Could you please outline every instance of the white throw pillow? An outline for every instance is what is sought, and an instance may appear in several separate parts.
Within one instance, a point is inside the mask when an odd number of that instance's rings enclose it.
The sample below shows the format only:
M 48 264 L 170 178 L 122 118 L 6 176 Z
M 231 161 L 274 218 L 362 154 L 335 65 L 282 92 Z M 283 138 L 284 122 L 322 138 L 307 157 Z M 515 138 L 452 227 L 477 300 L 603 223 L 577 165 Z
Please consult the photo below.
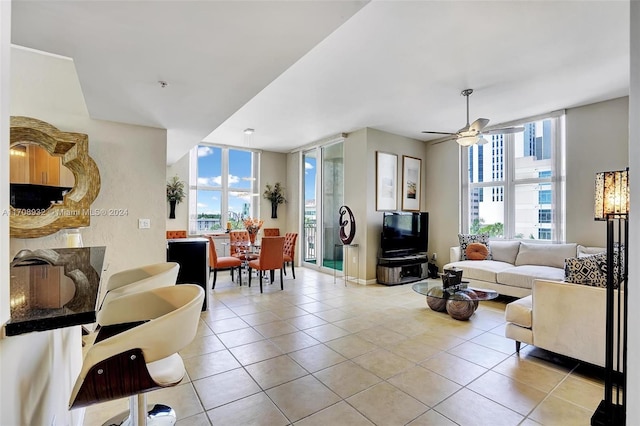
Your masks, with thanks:
M 516 266 L 525 265 L 533 265 L 550 266 L 560 268 L 564 268 L 565 264 L 565 259 L 575 257 L 577 252 L 577 244 L 573 243 L 565 244 L 534 244 L 521 242 L 520 248 L 515 263 Z
M 589 247 L 581 245 L 577 245 L 577 257 L 583 257 L 590 256 L 596 254 L 605 253 L 607 248 L 603 247 Z
M 508 241 L 492 240 L 490 244 L 493 260 L 500 261 L 512 264 L 515 264 L 516 258 L 518 254 L 520 245 L 520 241 Z

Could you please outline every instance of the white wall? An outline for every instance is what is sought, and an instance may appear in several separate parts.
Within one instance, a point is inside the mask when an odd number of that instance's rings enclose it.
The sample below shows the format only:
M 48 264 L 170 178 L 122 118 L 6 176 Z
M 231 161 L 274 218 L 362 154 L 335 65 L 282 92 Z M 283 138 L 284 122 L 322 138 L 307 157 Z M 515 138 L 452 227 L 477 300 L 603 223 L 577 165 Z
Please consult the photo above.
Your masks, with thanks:
M 170 209 L 169 204 L 166 200 L 166 191 L 165 194 L 165 203 L 166 207 L 165 220 L 166 230 L 185 230 L 189 231 L 189 177 L 190 155 L 188 151 L 183 157 L 173 164 L 167 167 L 166 176 L 166 180 L 167 182 L 175 176 L 177 175 L 179 179 L 185 183 L 185 191 L 187 195 L 183 202 L 176 204 L 176 219 L 169 219 L 169 215 Z
M 449 248 L 458 245 L 458 236 L 460 220 L 459 210 L 460 198 L 459 147 L 454 141 L 435 144 L 427 144 L 426 149 L 426 163 L 427 167 L 426 186 L 426 209 L 429 213 L 430 224 L 429 229 L 429 253 L 437 255 L 437 264 L 441 266 L 449 262 Z
M 371 191 L 369 187 L 371 168 L 366 161 L 361 161 L 362 156 L 366 153 L 368 129 L 362 129 L 350 133 L 344 142 L 344 202 L 351 210 L 355 218 L 356 230 L 352 244 L 358 244 L 358 263 L 353 263 L 354 249 L 344 249 L 349 251 L 349 255 L 345 252 L 343 256 L 344 268 L 350 276 L 357 276 L 360 283 L 366 283 L 371 258 L 367 249 L 371 244 L 371 231 L 368 225 L 370 221 L 368 200 L 371 196 Z M 375 265 L 374 267 L 373 278 L 375 278 Z M 372 191 L 375 197 L 375 186 Z M 376 256 L 375 249 L 372 256 Z
M 397 175 L 398 201 L 397 210 L 402 210 L 402 174 L 403 156 L 411 156 L 422 160 L 420 201 L 420 211 L 426 211 L 426 197 L 427 189 L 425 184 L 427 171 L 426 153 L 424 143 L 420 141 L 388 133 L 376 129 L 366 128 L 366 153 L 361 153 L 355 157 L 345 158 L 345 167 L 357 167 L 364 172 L 359 175 L 367 177 L 364 181 L 359 177 L 360 185 L 365 184 L 361 191 L 367 194 L 366 206 L 367 210 L 367 218 L 366 229 L 367 237 L 365 246 L 360 248 L 360 262 L 366 261 L 366 273 L 364 277 L 360 276 L 369 282 L 375 282 L 378 250 L 380 246 L 380 236 L 382 229 L 382 212 L 376 210 L 376 174 L 375 167 L 377 150 L 398 155 Z M 361 161 L 364 156 L 365 162 Z
M 630 187 L 630 216 L 629 259 L 638 260 L 640 251 L 640 190 L 640 147 L 640 2 L 631 0 L 631 32 L 630 36 L 631 56 L 629 117 L 630 141 L 629 145 Z M 630 361 L 628 367 L 627 425 L 640 425 L 640 404 L 635 403 L 640 400 L 640 365 L 636 361 L 640 355 L 640 334 L 634 331 L 636 325 L 640 323 L 640 311 L 636 309 L 629 309 L 628 322 L 632 327 L 628 337 L 628 357 Z M 629 306 L 636 306 L 640 300 L 640 293 L 637 289 L 640 275 L 640 267 L 637 261 L 629 261 L 629 283 L 633 289 L 629 292 Z
M 566 208 L 567 212 L 566 231 L 566 240 L 592 246 L 603 246 L 606 232 L 604 222 L 594 221 L 594 181 L 596 172 L 615 170 L 622 170 L 628 166 L 629 116 L 629 97 L 616 99 L 567 110 L 566 115 L 566 170 L 567 174 L 566 191 Z
M 13 48 L 11 52 L 11 84 L 10 111 L 3 111 L 3 124 L 8 121 L 8 115 L 25 115 L 46 121 L 62 130 L 89 134 L 89 153 L 95 161 L 101 173 L 101 190 L 92 207 L 96 209 L 126 209 L 127 214 L 123 216 L 93 216 L 89 227 L 81 230 L 85 246 L 107 245 L 106 261 L 110 266 L 103 278 L 116 271 L 142 264 L 165 261 L 165 219 L 166 132 L 163 130 L 89 119 L 73 63 L 68 59 Z M 79 424 L 82 410 L 67 411 L 68 400 L 82 361 L 81 333 L 80 326 L 5 338 L 0 341 L 1 371 L 1 423 L 14 425 L 41 424 L 72 425 Z M 2 266 L 3 275 L 8 278 L 7 269 L 10 258 L 21 248 L 44 248 L 64 246 L 62 236 L 58 233 L 47 237 L 30 239 L 11 239 L 8 256 Z M 2 155 L 3 175 L 1 183 L 5 189 L 8 185 L 8 155 Z M 151 218 L 151 230 L 138 230 L 138 218 Z M 9 279 L 0 280 L 1 295 L 8 294 Z M 9 99 L 4 80 L 1 91 L 3 102 Z M 9 301 L 4 296 L 1 301 L 3 313 L 8 311 Z M 2 230 L 2 241 L 6 241 L 9 233 L 6 225 Z M 7 2 L 0 2 L 4 14 Z M 3 19 L 2 32 L 6 28 Z
M 277 218 L 271 218 L 271 202 L 262 196 L 265 189 L 266 184 L 274 185 L 276 182 L 280 182 L 285 188 L 285 197 L 288 201 L 292 199 L 296 190 L 296 184 L 290 186 L 287 180 L 287 154 L 266 151 L 262 151 L 261 156 L 258 195 L 255 201 L 259 202 L 259 217 L 264 221 L 263 228 L 280 228 L 281 236 L 286 232 L 297 232 L 297 228 L 289 231 L 288 211 L 287 204 L 282 204 L 278 206 L 277 213 Z

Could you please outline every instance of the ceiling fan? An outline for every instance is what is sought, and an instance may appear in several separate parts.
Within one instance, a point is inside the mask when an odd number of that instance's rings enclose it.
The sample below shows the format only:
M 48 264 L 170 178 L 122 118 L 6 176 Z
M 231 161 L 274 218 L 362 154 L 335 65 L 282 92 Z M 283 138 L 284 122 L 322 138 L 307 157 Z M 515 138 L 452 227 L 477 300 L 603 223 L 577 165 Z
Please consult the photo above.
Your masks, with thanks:
M 456 140 L 457 143 L 462 146 L 470 146 L 476 144 L 484 144 L 489 141 L 483 137 L 486 135 L 497 134 L 507 134 L 516 133 L 524 131 L 524 127 L 508 127 L 493 129 L 486 131 L 482 131 L 486 127 L 490 120 L 485 118 L 480 118 L 469 124 L 469 96 L 473 93 L 473 89 L 466 89 L 461 92 L 461 95 L 466 97 L 467 115 L 466 125 L 455 133 L 448 132 L 424 131 L 422 133 L 442 135 L 447 135 L 451 137 L 444 139 L 444 141 L 451 140 Z

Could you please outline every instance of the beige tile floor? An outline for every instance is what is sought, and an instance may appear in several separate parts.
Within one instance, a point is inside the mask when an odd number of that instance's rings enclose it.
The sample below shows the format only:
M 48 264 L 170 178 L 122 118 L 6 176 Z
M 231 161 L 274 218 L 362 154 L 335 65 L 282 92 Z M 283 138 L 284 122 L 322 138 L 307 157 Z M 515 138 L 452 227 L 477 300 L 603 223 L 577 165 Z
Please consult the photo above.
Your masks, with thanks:
M 289 273 L 285 279 L 285 290 L 280 292 L 278 280 L 261 294 L 258 287 L 238 287 L 225 273 L 219 274 L 216 290 L 210 290 L 210 307 L 202 315 L 197 336 L 191 345 L 181 351 L 188 374 L 179 386 L 148 393 L 148 401 L 165 403 L 176 409 L 179 425 L 444 425 L 587 425 L 604 392 L 600 371 L 527 345 L 517 356 L 514 342 L 504 337 L 504 310 L 507 300 L 481 302 L 478 310 L 468 322 L 454 321 L 445 313 L 432 312 L 426 305 L 424 297 L 412 292 L 411 285 L 393 286 L 347 284 L 311 269 L 298 268 L 295 281 Z M 128 406 L 125 399 L 88 407 L 84 425 L 99 425 Z

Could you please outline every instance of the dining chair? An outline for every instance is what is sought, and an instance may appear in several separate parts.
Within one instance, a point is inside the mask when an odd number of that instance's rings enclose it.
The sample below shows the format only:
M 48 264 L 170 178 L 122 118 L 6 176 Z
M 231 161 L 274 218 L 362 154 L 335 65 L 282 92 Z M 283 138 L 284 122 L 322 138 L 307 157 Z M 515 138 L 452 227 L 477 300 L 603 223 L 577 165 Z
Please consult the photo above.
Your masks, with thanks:
M 229 234 L 230 256 L 238 257 L 239 258 L 244 259 L 245 256 L 250 243 L 249 234 L 247 231 L 230 231 Z
M 293 277 L 295 279 L 294 261 L 295 253 L 295 249 L 298 233 L 286 233 L 284 237 L 285 239 L 283 251 L 283 269 L 286 276 L 286 263 L 290 263 Z
M 276 236 L 280 236 L 280 229 L 278 228 L 264 228 L 263 231 L 263 236 L 266 237 Z
M 166 233 L 166 239 L 170 239 L 187 238 L 187 231 L 185 230 L 167 230 Z
M 229 256 L 218 257 L 214 240 L 212 236 L 206 236 L 209 240 L 209 261 L 210 275 L 213 271 L 213 280 L 212 289 L 215 288 L 217 277 L 217 271 L 231 269 L 231 279 L 234 280 L 234 269 L 237 268 L 238 272 L 239 284 L 242 285 L 242 276 L 241 269 L 243 262 L 239 257 Z
M 178 352 L 190 344 L 197 332 L 205 292 L 199 285 L 185 284 L 132 293 L 115 299 L 97 314 L 97 320 L 104 330 L 121 328 L 117 333 L 99 333 L 91 347 L 87 351 L 69 401 L 69 410 L 130 396 L 129 410 L 109 420 L 106 424 L 147 424 L 147 420 L 155 420 L 162 424 L 175 424 L 175 410 L 159 403 L 149 409 L 146 404 L 146 392 L 179 384 L 185 376 L 185 366 Z
M 251 285 L 251 270 L 254 269 L 261 271 L 272 271 L 271 277 L 272 275 L 271 284 L 273 281 L 273 271 L 280 269 L 280 276 L 281 290 L 283 290 L 283 268 L 284 266 L 283 257 L 284 237 L 277 236 L 279 237 L 263 237 L 258 258 L 248 262 L 249 272 L 249 288 Z M 260 292 L 263 293 L 263 287 L 261 273 L 260 276 Z

